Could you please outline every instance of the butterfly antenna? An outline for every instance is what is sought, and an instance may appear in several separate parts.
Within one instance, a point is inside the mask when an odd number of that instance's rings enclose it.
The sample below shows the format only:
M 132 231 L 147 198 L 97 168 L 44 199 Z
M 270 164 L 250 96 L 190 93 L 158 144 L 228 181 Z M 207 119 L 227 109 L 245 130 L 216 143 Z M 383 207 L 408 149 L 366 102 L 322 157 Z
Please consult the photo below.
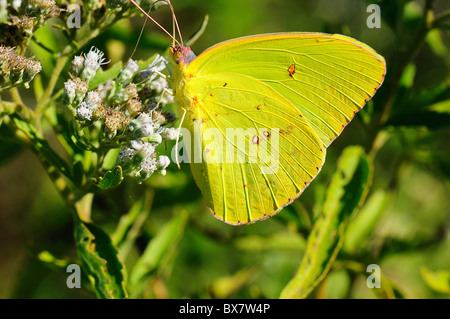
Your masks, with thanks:
M 133 57 L 137 49 L 142 36 L 147 22 L 148 20 L 148 18 L 146 17 L 140 32 L 138 39 L 134 48 L 133 52 L 132 52 L 130 57 L 129 60 Z
M 173 7 L 170 0 L 166 0 L 166 1 L 170 8 L 172 13 L 174 34 L 174 39 L 175 37 L 175 26 L 178 33 L 180 39 L 181 45 L 183 45 L 183 41 L 179 25 L 177 20 L 176 17 Z
M 133 51 L 129 59 L 132 59 L 137 49 L 142 36 L 145 29 L 146 24 L 148 20 L 147 14 L 148 15 L 149 15 L 154 6 L 159 2 L 164 2 L 167 0 L 156 0 L 156 1 L 152 3 L 148 11 L 146 16 L 138 38 L 137 42 Z
M 180 45 L 180 42 L 172 35 L 163 27 L 154 19 L 144 10 L 133 0 L 130 0 L 130 2 L 134 5 L 149 19 L 162 30 L 175 42 L 179 45 Z

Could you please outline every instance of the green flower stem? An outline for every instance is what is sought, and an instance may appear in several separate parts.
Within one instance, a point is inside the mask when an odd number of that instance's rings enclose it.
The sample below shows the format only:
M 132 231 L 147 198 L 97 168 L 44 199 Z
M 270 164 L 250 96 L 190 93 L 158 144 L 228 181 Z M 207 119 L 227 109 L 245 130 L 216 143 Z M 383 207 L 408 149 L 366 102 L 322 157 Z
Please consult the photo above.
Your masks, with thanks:
M 15 87 L 11 89 L 10 93 L 13 100 L 16 104 L 20 105 L 25 108 L 27 108 L 24 103 L 22 99 L 18 90 L 19 89 Z
M 19 113 L 23 119 L 30 120 L 33 116 L 33 112 L 27 107 L 22 104 L 18 104 L 14 102 L 4 101 L 0 101 L 0 112 L 1 116 L 14 114 L 15 113 Z
M 8 86 L 0 88 L 0 93 L 5 92 L 11 90 L 12 87 L 13 89 L 13 86 L 12 85 L 8 85 Z
M 38 103 L 35 110 L 36 122 L 39 122 L 42 116 L 45 111 L 46 107 L 55 87 L 57 82 L 64 67 L 71 56 L 73 50 L 71 46 L 66 46 L 62 53 L 57 60 L 54 70 L 42 97 Z

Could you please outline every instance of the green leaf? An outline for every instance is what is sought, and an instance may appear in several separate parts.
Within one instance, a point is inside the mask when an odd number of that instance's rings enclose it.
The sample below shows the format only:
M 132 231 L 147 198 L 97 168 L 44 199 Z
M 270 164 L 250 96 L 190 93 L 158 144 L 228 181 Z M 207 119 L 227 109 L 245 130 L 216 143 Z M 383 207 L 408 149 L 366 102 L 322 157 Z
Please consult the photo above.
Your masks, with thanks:
M 106 154 L 104 160 L 103 159 L 102 169 L 106 170 L 110 170 L 114 168 L 114 167 L 117 162 L 117 158 L 120 151 L 120 148 L 113 148 L 115 149 L 110 149 Z
M 450 270 L 439 270 L 434 272 L 425 267 L 422 267 L 421 270 L 422 277 L 428 286 L 432 289 L 438 292 L 445 294 L 450 294 Z
M 109 236 L 99 228 L 92 224 L 83 222 L 77 219 L 75 223 L 75 240 L 78 254 L 82 263 L 84 271 L 86 272 L 98 297 L 104 299 L 116 299 L 127 298 L 127 294 L 125 280 L 125 267 L 118 257 L 118 251 L 113 245 Z
M 416 67 L 415 65 L 411 63 L 406 67 L 400 80 L 400 85 L 403 87 L 407 88 L 411 88 L 412 87 L 414 83 L 414 79 L 416 75 Z
M 281 293 L 281 298 L 306 298 L 327 274 L 341 247 L 344 237 L 344 233 L 348 223 L 354 212 L 367 195 L 372 175 L 372 166 L 370 160 L 361 147 L 352 146 L 345 149 L 338 162 L 337 169 L 327 190 L 325 200 L 321 214 L 315 222 L 313 229 L 308 238 L 305 253 L 299 268 L 293 279 L 287 285 Z
M 42 263 L 54 269 L 56 269 L 61 270 L 65 272 L 67 268 L 67 266 L 74 262 L 66 258 L 58 258 L 56 257 L 48 251 L 44 250 L 39 253 L 37 257 Z
M 139 234 L 142 226 L 147 218 L 152 205 L 154 194 L 153 190 L 147 190 L 145 194 L 140 199 L 134 203 L 128 213 L 122 216 L 112 237 L 113 243 L 120 248 L 120 255 L 124 260 Z
M 345 235 L 345 240 L 343 245 L 343 249 L 350 254 L 355 253 L 360 248 L 371 233 L 372 232 L 390 200 L 390 196 L 385 190 L 379 189 L 370 196 L 364 206 L 355 218 L 348 225 Z
M 103 177 L 100 177 L 96 179 L 94 179 L 94 182 L 99 188 L 104 190 L 109 189 L 116 187 L 121 184 L 124 178 L 122 173 L 122 169 L 121 166 L 116 166 L 111 170 L 107 171 Z
M 448 50 L 443 38 L 443 33 L 441 32 L 437 29 L 433 29 L 428 32 L 426 37 L 425 40 L 428 45 L 435 54 L 444 59 L 448 59 L 449 50 Z
M 214 298 L 223 299 L 228 298 L 235 293 L 240 290 L 251 282 L 255 276 L 256 268 L 252 268 L 246 269 L 241 270 L 234 274 L 230 276 L 221 277 L 215 280 L 210 284 L 208 288 L 210 295 Z
M 8 162 L 23 151 L 24 147 L 17 142 L 15 142 L 14 132 L 6 125 L 2 125 L 0 122 L 0 166 Z
M 134 294 L 138 294 L 145 284 L 147 278 L 153 274 L 160 266 L 166 256 L 178 243 L 184 231 L 188 216 L 186 212 L 182 211 L 171 219 L 158 233 L 147 246 L 143 254 L 136 263 L 130 274 L 130 285 L 135 288 Z
M 84 174 L 84 169 L 82 160 L 76 159 L 73 164 L 72 168 L 73 180 L 74 184 L 79 187 L 80 186 L 82 185 Z
M 433 111 L 439 113 L 450 113 L 450 99 L 444 101 L 442 101 L 429 106 L 428 108 Z
M 72 180 L 71 170 L 66 162 L 49 146 L 48 141 L 41 137 L 38 131 L 32 124 L 25 121 L 17 117 L 12 117 L 13 121 L 17 128 L 21 130 L 27 137 L 31 141 L 34 148 L 42 162 L 46 165 L 52 165 L 46 169 L 51 170 L 55 168 L 58 171 L 69 179 Z
M 119 73 L 120 69 L 121 70 L 123 66 L 122 60 L 109 68 L 107 70 L 99 69 L 94 77 L 89 84 L 89 89 L 92 90 L 96 88 L 101 84 L 106 82 L 111 79 L 115 78 Z

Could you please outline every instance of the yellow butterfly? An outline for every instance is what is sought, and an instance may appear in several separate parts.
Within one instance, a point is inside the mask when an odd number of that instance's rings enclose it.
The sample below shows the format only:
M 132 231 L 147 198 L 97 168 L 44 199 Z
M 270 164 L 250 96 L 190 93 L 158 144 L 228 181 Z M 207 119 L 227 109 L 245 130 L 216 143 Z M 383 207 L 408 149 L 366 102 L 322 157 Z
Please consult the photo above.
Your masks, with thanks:
M 170 54 L 174 66 L 172 82 L 175 101 L 179 111 L 183 116 L 182 126 L 191 134 L 183 140 L 194 147 L 188 150 L 193 176 L 214 216 L 230 224 L 238 225 L 251 223 L 274 215 L 299 196 L 319 172 L 325 161 L 326 149 L 355 115 L 375 93 L 382 83 L 386 72 L 386 64 L 384 58 L 367 45 L 349 37 L 334 34 L 293 32 L 256 35 L 231 40 L 217 44 L 196 57 L 192 51 L 181 43 L 171 45 Z M 201 151 L 197 154 L 194 146 L 200 142 Z

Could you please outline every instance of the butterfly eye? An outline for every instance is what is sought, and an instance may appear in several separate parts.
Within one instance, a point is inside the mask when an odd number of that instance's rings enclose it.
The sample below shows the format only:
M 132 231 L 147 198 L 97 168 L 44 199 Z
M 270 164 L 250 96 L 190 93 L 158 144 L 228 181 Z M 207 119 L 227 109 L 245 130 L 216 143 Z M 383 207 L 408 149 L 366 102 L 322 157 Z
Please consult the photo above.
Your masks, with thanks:
M 181 56 L 181 52 L 180 47 L 176 46 L 170 46 L 169 49 L 173 57 L 174 61 L 178 64 L 180 61 Z

